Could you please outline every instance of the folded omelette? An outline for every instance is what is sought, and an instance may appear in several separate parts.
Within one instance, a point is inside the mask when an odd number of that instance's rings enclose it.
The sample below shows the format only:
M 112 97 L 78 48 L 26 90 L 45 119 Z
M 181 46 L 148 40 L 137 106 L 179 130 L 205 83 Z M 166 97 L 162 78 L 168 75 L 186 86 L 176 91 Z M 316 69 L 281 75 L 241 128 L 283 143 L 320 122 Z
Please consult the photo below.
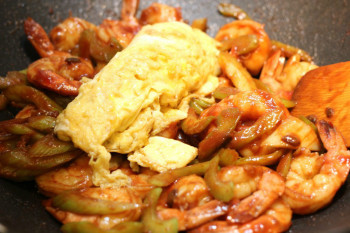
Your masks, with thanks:
M 126 185 L 130 183 L 130 179 L 119 170 L 109 172 L 110 151 L 130 155 L 136 163 L 146 167 L 145 161 L 157 162 L 167 158 L 167 152 L 153 154 L 159 156 L 152 160 L 146 160 L 141 156 L 147 156 L 147 145 L 150 149 L 158 147 L 148 146 L 149 142 L 162 140 L 148 140 L 153 136 L 160 132 L 171 123 L 186 118 L 188 108 L 183 99 L 194 93 L 204 94 L 215 88 L 215 77 L 220 71 L 217 56 L 216 42 L 206 34 L 183 23 L 177 22 L 168 22 L 143 27 L 127 48 L 120 52 L 96 75 L 94 79 L 82 85 L 77 96 L 57 118 L 55 131 L 60 139 L 73 141 L 76 146 L 88 153 L 93 171 L 93 183 L 98 186 L 115 186 Z M 196 155 L 196 150 L 189 148 L 192 160 Z M 176 161 L 177 152 L 173 151 L 172 160 Z M 179 161 L 181 152 L 188 149 L 180 147 Z M 183 166 L 187 164 L 180 163 L 174 166 Z

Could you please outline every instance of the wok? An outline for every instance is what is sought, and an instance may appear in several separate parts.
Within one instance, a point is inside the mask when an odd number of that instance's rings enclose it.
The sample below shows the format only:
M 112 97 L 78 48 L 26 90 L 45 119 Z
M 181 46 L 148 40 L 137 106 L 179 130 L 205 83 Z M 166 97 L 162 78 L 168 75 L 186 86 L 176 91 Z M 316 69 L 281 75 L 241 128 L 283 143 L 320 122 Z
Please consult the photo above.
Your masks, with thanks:
M 288 43 L 306 50 L 314 57 L 314 61 L 319 65 L 325 65 L 350 60 L 350 0 L 316 0 L 305 1 L 301 0 L 288 1 L 276 0 L 257 0 L 253 1 L 235 0 L 228 1 L 240 6 L 255 20 L 265 24 L 265 28 L 270 38 Z M 30 15 L 48 31 L 61 20 L 65 19 L 70 14 L 98 24 L 106 17 L 119 18 L 121 5 L 121 0 L 82 0 L 78 1 L 64 0 L 30 0 L 26 1 L 14 0 L 9 1 L 3 0 L 0 3 L 1 38 L 0 75 L 4 76 L 7 71 L 25 69 L 30 62 L 39 57 L 26 38 L 23 29 L 23 20 Z M 60 224 L 45 211 L 41 204 L 44 197 L 37 192 L 34 182 L 18 183 L 0 179 L 0 232 L 39 232 L 59 232 Z M 331 232 L 350 232 L 350 178 L 344 185 L 338 192 L 331 205 L 314 214 L 306 216 L 295 216 L 289 232 L 316 232 L 320 233 Z M 208 33 L 213 36 L 221 25 L 234 20 L 220 16 L 216 9 L 217 4 L 223 0 L 161 0 L 160 2 L 182 7 L 183 18 L 191 21 L 196 18 L 207 17 L 209 24 Z M 12 112 L 2 111 L 0 115 L 0 121 L 12 116 Z M 144 8 L 154 1 L 141 0 L 140 9 Z

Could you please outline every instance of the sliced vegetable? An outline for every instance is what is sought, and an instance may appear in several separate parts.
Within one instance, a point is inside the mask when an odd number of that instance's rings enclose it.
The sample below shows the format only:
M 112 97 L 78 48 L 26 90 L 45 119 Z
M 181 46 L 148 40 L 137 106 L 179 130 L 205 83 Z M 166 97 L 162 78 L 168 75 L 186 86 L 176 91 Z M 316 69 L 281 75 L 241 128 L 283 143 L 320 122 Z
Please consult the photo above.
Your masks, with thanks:
M 15 124 L 7 124 L 2 127 L 8 132 L 17 135 L 31 135 L 31 137 L 35 140 L 37 140 L 43 137 L 43 135 L 39 133 L 34 130 L 33 130 L 27 126 L 23 124 L 19 124 L 13 123 Z
M 204 178 L 210 190 L 210 192 L 215 198 L 216 199 L 224 202 L 228 202 L 229 201 L 233 198 L 234 194 L 234 184 L 231 180 L 231 182 L 224 182 L 219 179 L 217 175 L 217 172 L 219 164 L 219 156 L 215 156 L 210 162 L 210 163 L 209 167 L 204 176 Z
M 202 111 L 207 108 L 211 106 L 211 104 L 204 100 L 196 98 L 191 98 L 190 103 L 189 101 L 189 106 L 194 109 L 194 110 L 198 115 L 201 114 Z
M 144 225 L 144 232 L 161 233 L 174 233 L 178 232 L 178 219 L 174 218 L 167 220 L 161 220 L 157 217 L 156 210 L 156 206 L 159 198 L 162 191 L 162 188 L 156 188 L 152 190 L 151 190 L 146 197 L 144 203 L 145 203 L 147 207 L 145 209 L 141 218 L 141 220 Z
M 9 101 L 13 101 L 23 103 L 33 103 L 38 109 L 46 111 L 54 111 L 61 112 L 62 108 L 52 100 L 43 93 L 32 87 L 23 85 L 15 85 L 9 87 L 3 91 L 3 93 L 7 98 Z
M 47 116 L 33 116 L 28 119 L 28 123 L 27 124 L 30 128 L 38 130 L 38 131 L 46 133 L 54 131 L 53 130 L 55 125 L 56 119 L 55 117 Z
M 16 149 L 16 150 L 0 153 L 0 163 L 6 166 L 17 168 L 29 169 L 36 170 L 46 170 L 57 166 L 72 160 L 72 159 L 83 153 L 79 150 L 77 150 L 56 155 L 52 156 L 45 157 L 39 158 L 33 158 L 29 156 L 26 152 L 21 149 Z
M 207 18 L 199 18 L 201 19 L 197 19 L 193 20 L 191 27 L 192 25 L 192 28 L 196 28 L 204 32 L 206 31 L 207 27 Z
M 296 106 L 296 102 L 292 100 L 289 100 L 282 98 L 279 99 L 283 105 L 287 108 L 292 108 Z
M 251 75 L 250 74 L 237 59 L 226 52 L 221 52 L 219 56 L 219 63 L 221 68 L 225 74 L 232 82 L 237 89 L 244 91 L 248 91 L 256 89 L 256 86 Z
M 184 176 L 187 176 L 192 174 L 203 175 L 208 168 L 209 166 L 209 161 L 205 162 L 204 162 L 191 165 L 184 167 L 171 170 L 152 176 L 148 181 L 150 184 L 162 187 L 168 186 L 176 180 Z
M 239 155 L 237 151 L 232 149 L 227 148 L 223 148 L 218 152 L 217 156 L 218 155 L 220 159 L 219 164 L 221 166 L 228 166 L 236 164 L 236 162 L 239 157 Z
M 220 146 L 226 142 L 231 139 L 231 132 L 235 129 L 238 122 L 240 118 L 240 111 L 236 108 L 227 108 L 222 111 L 217 118 L 217 128 L 213 130 L 199 143 L 198 150 L 198 156 L 199 160 L 205 160 L 217 150 Z
M 304 116 L 299 116 L 298 118 L 308 125 L 309 125 L 317 134 L 318 130 L 315 124 L 306 117 Z
M 181 126 L 182 129 L 185 133 L 190 135 L 197 134 L 205 130 L 209 125 L 215 118 L 214 116 L 210 116 L 199 119 L 194 110 L 195 109 L 189 108 L 188 115 L 188 117 L 182 121 Z
M 266 166 L 275 164 L 280 158 L 283 154 L 283 150 L 278 150 L 274 152 L 269 154 L 263 155 L 252 156 L 239 158 L 236 162 L 235 164 L 238 165 L 248 164 L 253 165 L 262 165 Z
M 299 54 L 302 61 L 311 62 L 312 62 L 312 57 L 305 51 L 301 49 L 275 40 L 271 40 L 272 49 L 275 50 L 279 49 L 280 50 L 281 50 L 284 56 L 288 58 L 294 55 L 295 54 Z
M 253 80 L 257 88 L 261 90 L 265 91 L 269 93 L 273 93 L 269 86 L 262 82 L 261 80 L 257 79 L 254 78 Z
M 140 204 L 134 203 L 127 203 L 109 200 L 105 200 L 89 197 L 84 195 L 87 189 L 81 190 L 72 190 L 64 192 L 56 196 L 52 200 L 52 204 L 53 206 L 62 210 L 82 214 L 92 215 L 96 214 L 100 215 L 115 214 L 134 209 L 141 208 Z
M 22 84 L 26 84 L 27 82 L 27 78 L 26 73 L 24 73 L 20 71 L 11 71 L 7 73 L 6 77 L 1 77 L 0 80 L 0 89 L 4 89 L 9 87 L 9 86 Z
M 116 38 L 112 37 L 108 43 L 103 43 L 99 41 L 96 35 L 95 31 L 89 29 L 83 31 L 80 38 L 79 45 L 80 52 L 80 56 L 85 57 L 89 57 L 90 55 L 95 59 L 99 61 L 105 62 L 109 62 L 114 56 L 117 52 L 121 51 L 123 48 L 120 44 Z
M 247 54 L 253 51 L 258 48 L 259 44 L 259 42 L 257 36 L 253 34 L 247 34 L 249 35 L 245 35 L 234 38 L 231 38 L 220 42 L 223 44 L 223 48 L 220 48 L 223 50 L 225 47 L 225 51 L 227 47 L 238 56 Z
M 221 14 L 228 17 L 232 17 L 239 20 L 246 19 L 250 19 L 250 18 L 247 13 L 237 6 L 233 4 L 227 3 L 221 3 L 218 5 L 218 9 Z
M 239 91 L 238 89 L 230 86 L 222 86 L 215 89 L 215 91 L 213 93 L 214 98 L 217 99 L 221 100 L 231 95 L 234 95 L 238 93 Z
M 232 139 L 229 145 L 230 148 L 235 149 L 239 149 L 256 139 L 265 134 L 269 132 L 274 128 L 276 127 L 278 123 L 282 120 L 283 112 L 281 111 L 272 111 L 274 112 L 269 112 L 264 115 L 257 120 L 253 125 L 247 128 L 237 132 L 232 133 Z
M 34 143 L 28 151 L 28 154 L 32 157 L 42 157 L 55 155 L 71 151 L 75 149 L 75 148 L 72 143 L 58 140 L 53 134 L 48 134 Z

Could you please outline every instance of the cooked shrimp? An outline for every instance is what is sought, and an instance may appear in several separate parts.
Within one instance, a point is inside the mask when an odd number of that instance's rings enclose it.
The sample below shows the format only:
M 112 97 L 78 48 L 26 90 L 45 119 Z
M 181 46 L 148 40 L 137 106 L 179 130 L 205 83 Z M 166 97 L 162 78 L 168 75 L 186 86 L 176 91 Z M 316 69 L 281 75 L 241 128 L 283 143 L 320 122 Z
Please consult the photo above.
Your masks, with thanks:
M 312 153 L 307 150 L 300 150 L 294 154 L 294 157 L 291 163 L 291 166 L 286 178 L 286 189 L 283 198 L 290 206 L 295 214 L 307 214 L 312 213 L 329 204 L 338 190 L 345 181 L 350 169 L 350 154 L 345 145 L 344 140 L 331 123 L 321 120 L 316 123 L 320 136 L 325 148 L 328 150 L 326 154 L 320 156 L 318 153 Z
M 248 144 L 266 135 L 276 128 L 277 124 L 289 114 L 287 110 L 268 93 L 260 90 L 254 90 L 252 91 L 243 91 L 227 97 L 219 102 L 204 110 L 200 116 L 202 119 L 208 116 L 218 116 L 224 109 L 231 108 L 237 108 L 240 112 L 239 128 L 225 132 L 222 132 L 218 137 L 222 138 L 224 134 L 226 139 L 231 140 L 228 144 L 228 147 L 235 149 L 241 149 Z M 223 140 L 216 140 L 219 138 L 209 135 L 216 128 L 216 124 L 214 121 L 210 126 L 207 133 L 205 135 L 205 139 L 200 142 L 198 154 L 200 158 L 205 158 L 216 149 L 213 147 L 219 147 Z
M 227 24 L 220 28 L 215 38 L 217 40 L 221 42 L 225 40 L 237 38 L 241 36 L 250 35 L 255 35 L 258 40 L 258 47 L 250 53 L 239 56 L 238 57 L 242 62 L 243 64 L 248 70 L 252 75 L 257 75 L 260 71 L 264 63 L 268 57 L 271 49 L 270 40 L 268 36 L 264 30 L 263 25 L 251 20 L 238 20 Z M 230 51 L 234 54 L 234 49 Z
M 216 219 L 218 217 L 222 216 L 227 213 L 227 209 L 228 209 L 226 204 L 220 201 L 216 200 L 212 200 L 202 205 L 185 211 L 174 208 L 164 208 L 160 209 L 157 213 L 159 218 L 166 220 L 174 218 L 178 219 L 178 230 L 181 231 L 195 228 L 208 221 Z
M 51 213 L 56 219 L 64 224 L 71 222 L 75 222 L 86 221 L 90 222 L 94 224 L 102 229 L 109 229 L 113 227 L 119 223 L 126 221 L 134 221 L 139 219 L 141 214 L 141 208 L 136 208 L 125 210 L 119 213 L 109 214 L 88 214 L 76 213 L 72 211 L 65 211 L 53 206 L 53 199 L 49 199 L 48 201 L 44 202 L 44 207 L 45 205 L 47 211 Z M 90 199 L 90 204 L 87 204 L 89 208 L 94 208 L 94 202 L 99 203 L 106 201 L 112 201 L 120 203 L 129 203 L 140 207 L 142 203 L 141 198 L 135 195 L 133 191 L 127 188 L 111 189 L 93 188 L 89 188 L 82 191 L 83 198 L 85 197 Z
M 138 24 L 137 20 L 135 17 L 138 8 L 139 2 L 139 0 L 123 0 L 123 3 L 121 11 L 121 20 L 127 22 Z
M 51 196 L 56 195 L 64 191 L 74 189 L 78 189 L 90 187 L 92 186 L 92 170 L 89 164 L 89 158 L 86 156 L 81 156 L 75 160 L 66 167 L 59 168 L 55 170 L 45 173 L 39 176 L 35 179 L 38 186 L 41 191 L 46 195 Z
M 217 200 L 211 200 L 213 199 L 203 178 L 196 175 L 189 175 L 181 178 L 166 190 L 161 196 L 158 202 L 158 216 L 164 220 L 170 219 L 174 217 L 178 219 L 179 226 L 179 230 L 191 229 L 217 217 L 223 215 L 227 212 L 227 205 Z
M 79 80 L 83 77 L 87 77 L 92 78 L 94 73 L 93 67 L 90 61 L 80 58 L 71 56 L 69 53 L 57 51 L 52 44 L 43 28 L 31 18 L 28 18 L 24 23 L 27 35 L 31 42 L 38 52 L 43 58 L 36 61 L 28 67 L 27 74 L 28 81 L 40 87 L 51 90 L 63 95 L 77 95 L 81 83 Z
M 182 9 L 173 7 L 163 4 L 154 2 L 149 7 L 145 9 L 141 12 L 140 23 L 141 25 L 152 24 L 163 22 L 180 21 L 182 21 L 182 17 L 181 10 Z
M 78 90 L 82 83 L 79 80 L 84 77 L 92 78 L 94 74 L 94 70 L 91 63 L 84 59 L 78 57 L 74 57 L 68 54 L 64 55 L 57 55 L 55 54 L 48 57 L 42 58 L 29 65 L 27 72 L 28 81 L 39 87 L 47 89 L 58 93 L 62 95 L 78 95 Z
M 296 54 L 289 58 L 285 64 L 285 57 L 281 56 L 281 51 L 277 49 L 267 60 L 263 68 L 260 76 L 260 80 L 265 84 L 278 96 L 287 99 L 291 99 L 294 90 L 297 84 L 302 77 L 309 71 L 313 69 L 317 68 L 317 66 L 311 63 L 307 62 L 300 62 L 300 55 Z
M 138 5 L 139 0 L 123 0 L 122 12 L 121 15 L 122 15 L 121 20 L 105 19 L 101 24 L 96 30 L 96 35 L 98 39 L 102 42 L 106 44 L 110 42 L 112 38 L 116 38 L 121 45 L 125 48 L 131 41 L 136 34 L 140 29 L 141 27 L 135 17 Z
M 85 30 L 89 29 L 93 30 L 97 27 L 95 25 L 85 20 L 78 18 L 74 17 L 70 17 L 64 20 L 64 21 L 53 28 L 50 33 L 50 37 L 55 49 L 60 51 L 71 52 L 71 51 L 78 43 L 82 32 Z
M 222 100 L 218 103 L 213 105 L 202 112 L 200 116 L 202 118 L 208 116 L 217 116 L 224 109 L 231 107 L 235 107 L 239 109 L 242 114 L 242 118 L 246 120 L 255 120 L 268 112 L 279 110 L 285 112 L 286 115 L 288 112 L 279 102 L 275 101 L 272 95 L 264 91 L 260 90 L 255 90 L 253 91 L 242 91 L 228 97 Z
M 79 80 L 83 77 L 87 77 L 92 78 L 94 74 L 94 70 L 90 61 L 77 57 L 73 57 L 68 53 L 55 50 L 52 44 L 43 28 L 31 18 L 28 18 L 24 23 L 25 30 L 28 38 L 41 56 L 44 57 L 29 65 L 27 72 L 28 81 L 40 87 L 54 91 L 62 95 L 77 95 L 81 83 Z
M 230 209 L 227 216 L 227 220 L 232 223 L 245 223 L 259 216 L 269 208 L 284 192 L 284 180 L 278 173 L 266 167 L 251 165 L 245 165 L 241 166 L 231 166 L 223 167 L 218 173 L 218 178 L 224 182 L 233 181 L 235 190 L 233 198 L 240 199 L 239 203 L 233 205 Z
M 284 232 L 289 228 L 291 224 L 292 212 L 289 206 L 280 198 L 279 198 L 261 215 L 256 218 L 255 219 L 244 224 L 232 224 L 226 221 L 214 221 L 210 222 L 188 232 L 191 233 L 205 233 L 209 232 L 226 233 L 243 233 L 248 232 L 255 233 L 274 232 L 272 233 Z
M 177 208 L 181 210 L 187 210 L 203 204 L 209 202 L 212 198 L 207 185 L 202 177 L 195 175 L 190 175 L 181 178 L 164 191 L 161 196 L 158 203 L 160 206 Z
M 24 22 L 24 30 L 28 40 L 29 40 L 41 57 L 48 57 L 54 54 L 56 51 L 48 36 L 43 28 L 36 22 L 31 18 L 29 16 Z

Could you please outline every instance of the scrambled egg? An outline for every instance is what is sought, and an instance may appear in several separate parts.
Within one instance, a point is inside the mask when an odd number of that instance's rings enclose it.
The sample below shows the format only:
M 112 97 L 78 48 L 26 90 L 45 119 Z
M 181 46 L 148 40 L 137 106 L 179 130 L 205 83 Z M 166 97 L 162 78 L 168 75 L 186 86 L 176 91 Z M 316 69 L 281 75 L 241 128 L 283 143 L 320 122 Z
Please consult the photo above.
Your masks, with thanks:
M 167 170 L 185 166 L 197 156 L 198 152 L 197 148 L 191 146 L 183 143 L 179 141 L 162 137 L 157 136 L 149 137 L 149 142 L 147 145 L 128 157 L 131 162 L 135 162 L 144 167 L 148 167 L 153 170 L 161 172 Z
M 188 108 L 188 95 L 193 94 L 205 94 L 211 92 L 217 85 L 217 78 L 213 78 L 220 72 L 217 56 L 216 42 L 206 34 L 183 23 L 175 22 L 167 22 L 143 27 L 126 49 L 116 55 L 96 76 L 93 80 L 82 85 L 77 96 L 58 117 L 55 130 L 59 138 L 63 140 L 72 140 L 76 146 L 87 152 L 91 158 L 90 163 L 94 171 L 93 179 L 94 185 L 105 186 L 115 186 L 130 184 L 130 179 L 119 170 L 110 173 L 109 168 L 110 152 L 117 152 L 130 155 L 137 164 L 154 168 L 160 166 L 162 170 L 184 166 L 197 155 L 195 148 L 186 148 L 187 154 L 177 154 L 179 150 L 172 151 L 173 143 L 162 143 L 163 147 L 169 145 L 168 153 L 164 155 L 165 149 L 157 151 L 160 148 L 151 143 L 147 148 L 149 137 L 160 132 L 171 123 L 186 118 Z M 176 162 L 175 156 L 179 156 Z

